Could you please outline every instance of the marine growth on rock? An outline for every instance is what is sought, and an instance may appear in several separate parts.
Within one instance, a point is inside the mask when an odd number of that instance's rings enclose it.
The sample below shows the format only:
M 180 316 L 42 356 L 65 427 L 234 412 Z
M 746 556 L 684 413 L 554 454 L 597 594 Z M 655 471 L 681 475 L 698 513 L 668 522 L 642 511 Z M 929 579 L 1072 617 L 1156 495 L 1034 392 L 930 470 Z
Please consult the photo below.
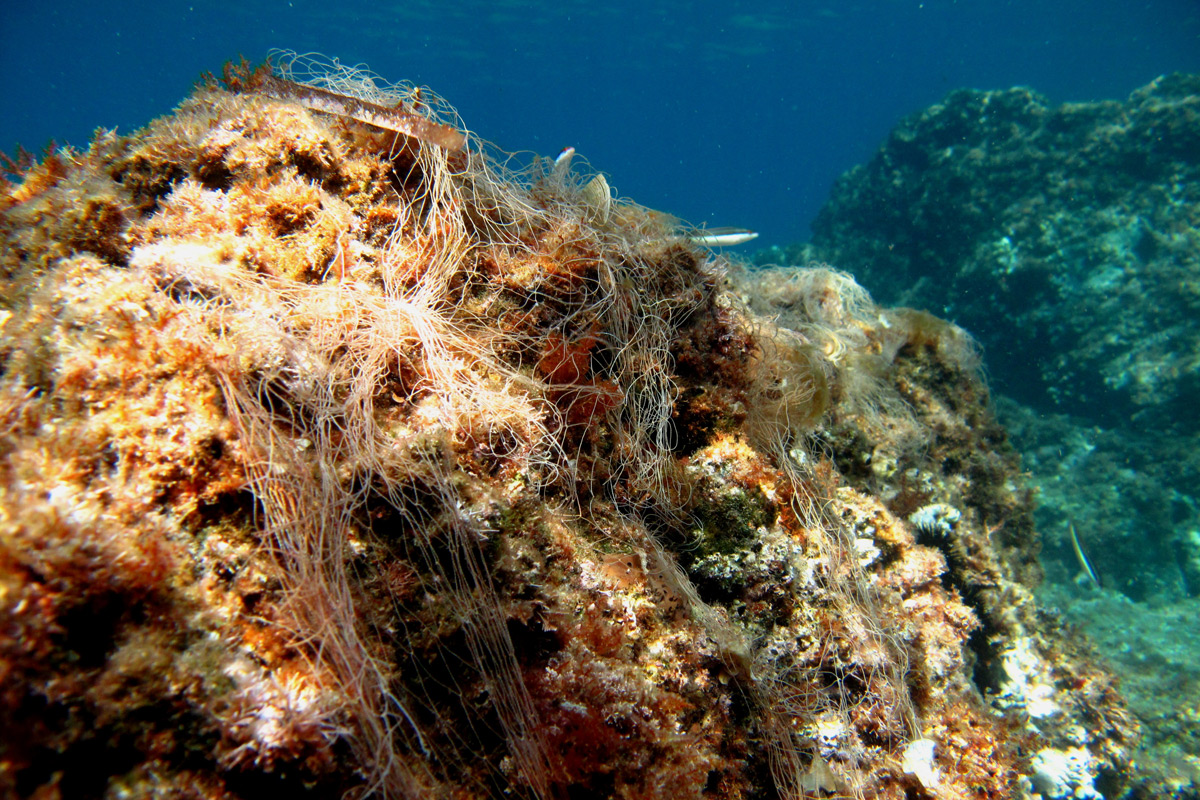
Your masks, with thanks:
M 0 786 L 8 796 L 235 797 L 291 792 L 308 796 L 597 798 L 1018 797 L 1048 780 L 1048 752 L 1070 752 L 1079 787 L 1119 786 L 1134 730 L 1108 677 L 1030 598 L 1038 573 L 1031 497 L 990 406 L 971 339 L 957 327 L 912 310 L 879 308 L 849 276 L 824 266 L 749 272 L 698 246 L 684 222 L 613 195 L 591 166 L 501 153 L 478 138 L 432 93 L 338 66 L 280 56 L 273 65 L 205 81 L 174 113 L 129 136 L 101 131 L 86 151 L 60 150 L 15 166 L 0 203 L 0 676 Z M 935 529 L 907 521 L 934 505 L 948 509 Z M 375 108 L 403 115 L 410 127 L 377 124 Z

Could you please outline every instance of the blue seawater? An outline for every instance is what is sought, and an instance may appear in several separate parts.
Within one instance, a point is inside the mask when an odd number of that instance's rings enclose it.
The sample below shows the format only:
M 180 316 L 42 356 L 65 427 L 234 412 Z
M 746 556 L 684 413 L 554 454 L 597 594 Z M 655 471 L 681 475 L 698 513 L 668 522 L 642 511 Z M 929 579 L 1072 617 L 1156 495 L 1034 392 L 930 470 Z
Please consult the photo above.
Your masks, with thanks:
M 1200 7 L 1192 0 L 904 0 L 789 2 L 515 0 L 340 2 L 192 2 L 168 1 L 22 3 L 0 3 L 1 150 L 11 152 L 17 142 L 34 151 L 52 139 L 82 146 L 97 126 L 131 130 L 174 107 L 199 76 L 240 55 L 259 62 L 273 48 L 320 52 L 349 64 L 364 63 L 384 78 L 426 84 L 456 106 L 471 129 L 505 149 L 555 154 L 570 144 L 608 175 L 618 193 L 700 224 L 746 226 L 762 232 L 757 244 L 784 244 L 808 238 L 808 227 L 838 174 L 869 157 L 900 117 L 938 101 L 951 89 L 1031 86 L 1055 101 L 1121 98 L 1165 71 L 1200 71 Z

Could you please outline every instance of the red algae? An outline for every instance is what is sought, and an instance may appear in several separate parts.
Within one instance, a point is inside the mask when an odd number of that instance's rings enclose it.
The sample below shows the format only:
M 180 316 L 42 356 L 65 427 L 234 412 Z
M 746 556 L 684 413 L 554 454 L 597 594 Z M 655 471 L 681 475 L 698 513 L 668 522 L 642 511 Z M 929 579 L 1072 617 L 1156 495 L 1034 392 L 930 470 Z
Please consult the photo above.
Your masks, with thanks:
M 101 135 L 89 150 L 34 165 L 1 203 L 0 420 L 0 675 L 0 786 L 6 794 L 249 797 L 268 790 L 334 796 L 485 798 L 1020 797 L 1037 749 L 1081 747 L 1094 777 L 1118 783 L 1135 732 L 1109 679 L 1031 599 L 1037 540 L 1019 467 L 991 414 L 969 337 L 945 322 L 877 307 L 849 276 L 819 267 L 748 275 L 695 245 L 673 218 L 608 196 L 599 214 L 596 177 L 467 147 L 457 152 L 421 138 L 389 148 L 356 115 L 258 95 L 246 72 L 223 87 L 210 81 L 173 114 L 128 137 Z M 383 107 L 399 97 L 336 65 L 315 87 Z

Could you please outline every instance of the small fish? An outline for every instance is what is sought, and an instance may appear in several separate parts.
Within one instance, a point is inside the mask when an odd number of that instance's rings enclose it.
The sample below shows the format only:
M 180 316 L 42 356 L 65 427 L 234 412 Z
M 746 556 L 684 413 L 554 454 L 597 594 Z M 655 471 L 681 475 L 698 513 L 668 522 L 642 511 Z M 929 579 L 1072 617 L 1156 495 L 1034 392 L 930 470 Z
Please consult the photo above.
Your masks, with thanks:
M 279 100 L 296 102 L 307 108 L 332 115 L 348 117 L 375 127 L 395 132 L 430 143 L 451 152 L 461 150 L 466 143 L 466 136 L 452 127 L 434 121 L 414 112 L 395 107 L 385 107 L 351 96 L 267 75 L 257 77 L 256 91 Z
M 1068 522 L 1074 553 L 1079 563 L 1090 580 L 1098 587 L 1102 587 L 1101 580 L 1084 553 L 1072 522 Z
M 688 237 L 693 243 L 710 247 L 722 247 L 738 245 L 752 240 L 758 237 L 758 233 L 747 229 L 728 227 L 719 227 L 708 229 L 704 229 Z
M 552 170 L 553 177 L 560 178 L 566 175 L 570 169 L 571 162 L 575 154 L 575 148 L 569 146 L 562 150 L 559 155 L 555 158 Z

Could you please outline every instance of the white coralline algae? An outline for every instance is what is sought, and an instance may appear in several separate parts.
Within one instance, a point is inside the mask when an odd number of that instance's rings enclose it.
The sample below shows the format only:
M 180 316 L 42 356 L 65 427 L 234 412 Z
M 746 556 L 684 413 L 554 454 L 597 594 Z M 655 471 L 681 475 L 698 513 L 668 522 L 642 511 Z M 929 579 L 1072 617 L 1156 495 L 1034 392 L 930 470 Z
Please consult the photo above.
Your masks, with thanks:
M 1074 747 L 1064 750 L 1046 748 L 1038 752 L 1033 758 L 1031 780 L 1034 788 L 1046 800 L 1061 798 L 1076 798 L 1080 800 L 1104 800 L 1104 796 L 1096 790 L 1093 784 L 1095 778 L 1092 757 L 1086 748 Z
M 1052 716 L 1063 710 L 1055 699 L 1055 693 L 1052 682 L 1048 677 L 1049 667 L 1037 653 L 1031 642 L 1026 639 L 1018 639 L 1002 652 L 1002 663 L 1005 676 L 999 695 L 995 699 L 996 704 L 1003 708 L 1021 707 L 1034 720 Z
M 903 754 L 902 768 L 904 772 L 917 778 L 924 789 L 931 790 L 937 787 L 939 782 L 939 776 L 934 761 L 936 745 L 932 739 L 918 739 L 909 743 L 906 747 Z

